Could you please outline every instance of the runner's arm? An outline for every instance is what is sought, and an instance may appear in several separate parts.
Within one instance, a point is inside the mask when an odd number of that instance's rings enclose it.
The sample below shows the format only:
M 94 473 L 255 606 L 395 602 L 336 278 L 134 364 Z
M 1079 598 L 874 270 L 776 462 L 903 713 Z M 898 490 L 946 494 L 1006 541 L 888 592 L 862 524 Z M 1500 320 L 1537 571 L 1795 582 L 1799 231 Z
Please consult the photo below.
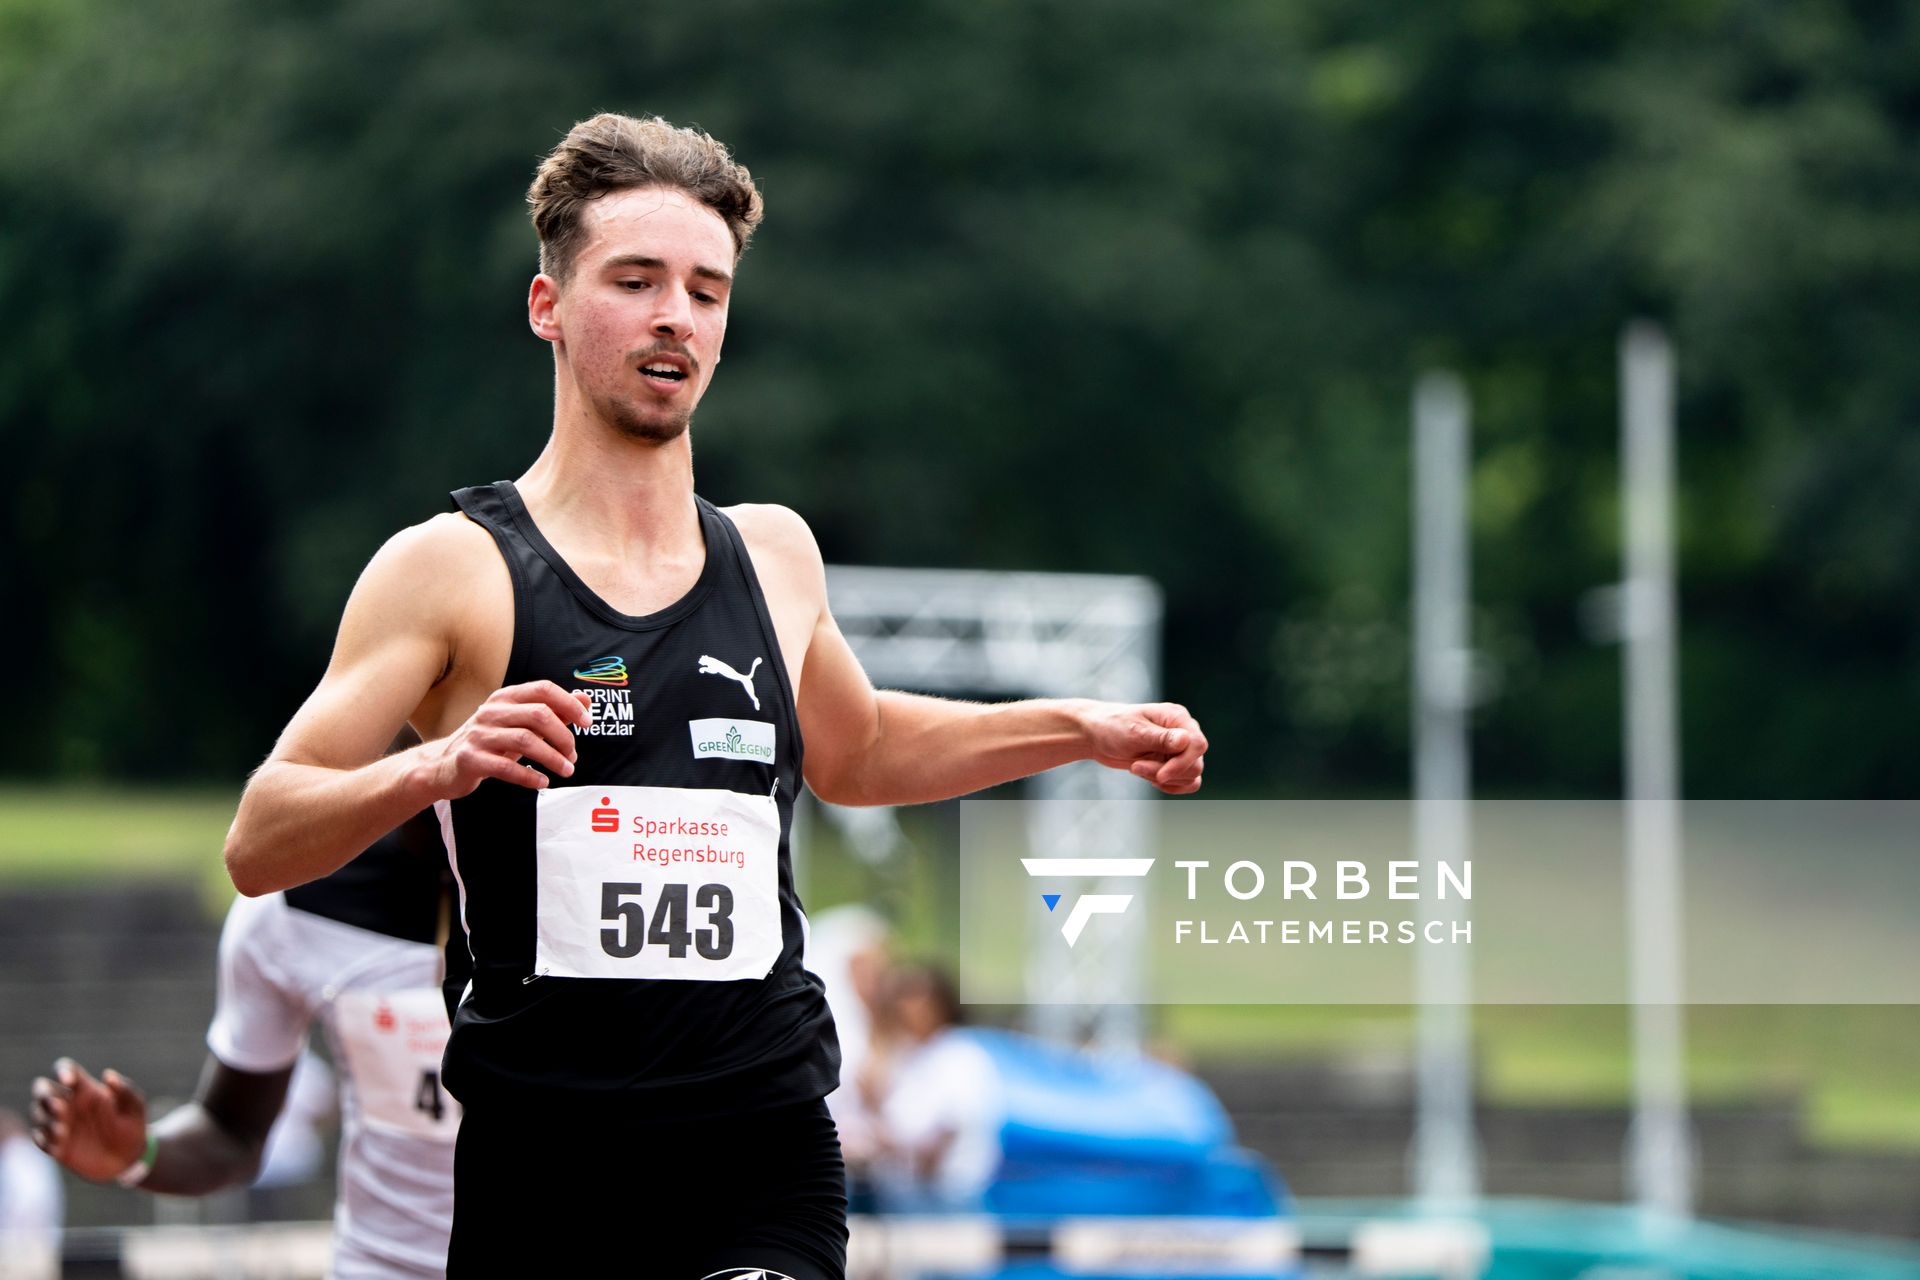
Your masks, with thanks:
M 383 758 L 383 748 L 455 662 L 462 586 L 489 566 L 474 554 L 495 555 L 484 532 L 450 515 L 403 532 L 387 543 L 368 565 L 347 604 L 331 661 L 318 687 L 294 716 L 266 761 L 249 780 L 225 844 L 225 863 L 238 891 L 254 897 L 329 875 L 392 828 L 438 800 L 466 795 L 490 776 L 537 789 L 547 778 L 521 758 L 565 777 L 575 755 L 570 725 L 589 722 L 583 703 L 548 681 L 497 691 L 451 735 Z
M 209 1054 L 194 1099 L 149 1126 L 146 1100 L 134 1083 L 110 1068 L 97 1080 L 69 1058 L 56 1062 L 54 1076 L 37 1078 L 33 1087 L 32 1133 L 35 1143 L 70 1171 L 98 1182 L 116 1178 L 144 1156 L 149 1132 L 155 1140 L 155 1155 L 139 1189 L 162 1194 L 200 1196 L 253 1181 L 269 1131 L 284 1103 L 293 1067 L 267 1073 L 240 1072 Z
M 1188 794 L 1200 788 L 1207 741 L 1187 709 L 1172 703 L 1129 705 L 1081 699 L 1041 699 L 985 705 L 873 688 L 832 617 L 826 601 L 824 568 L 817 547 L 798 516 L 792 516 L 781 545 L 781 568 L 800 577 L 808 600 L 817 601 L 817 616 L 804 658 L 797 702 L 806 749 L 806 781 L 824 801 L 850 805 L 921 803 L 963 795 L 1081 759 L 1132 772 L 1169 794 Z

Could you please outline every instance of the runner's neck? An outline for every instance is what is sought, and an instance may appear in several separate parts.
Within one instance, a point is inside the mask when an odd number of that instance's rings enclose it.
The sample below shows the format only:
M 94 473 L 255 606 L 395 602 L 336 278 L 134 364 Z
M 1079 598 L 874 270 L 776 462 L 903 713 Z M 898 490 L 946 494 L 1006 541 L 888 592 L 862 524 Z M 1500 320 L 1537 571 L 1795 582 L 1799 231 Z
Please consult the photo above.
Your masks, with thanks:
M 551 543 L 570 559 L 609 561 L 643 570 L 649 565 L 697 562 L 704 558 L 704 543 L 694 502 L 690 439 L 686 433 L 662 446 L 633 441 L 600 424 L 556 423 L 556 430 L 539 457 L 515 485 L 531 516 Z

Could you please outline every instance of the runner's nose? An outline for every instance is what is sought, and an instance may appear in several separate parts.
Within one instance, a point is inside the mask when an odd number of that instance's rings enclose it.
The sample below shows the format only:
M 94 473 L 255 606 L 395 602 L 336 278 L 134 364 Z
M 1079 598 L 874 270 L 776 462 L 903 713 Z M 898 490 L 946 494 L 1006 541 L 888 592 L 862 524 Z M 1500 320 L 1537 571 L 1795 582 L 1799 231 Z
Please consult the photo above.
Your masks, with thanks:
M 691 338 L 693 327 L 691 301 L 687 292 L 682 288 L 669 286 L 657 291 L 658 307 L 651 326 L 656 336 L 671 337 L 684 344 Z

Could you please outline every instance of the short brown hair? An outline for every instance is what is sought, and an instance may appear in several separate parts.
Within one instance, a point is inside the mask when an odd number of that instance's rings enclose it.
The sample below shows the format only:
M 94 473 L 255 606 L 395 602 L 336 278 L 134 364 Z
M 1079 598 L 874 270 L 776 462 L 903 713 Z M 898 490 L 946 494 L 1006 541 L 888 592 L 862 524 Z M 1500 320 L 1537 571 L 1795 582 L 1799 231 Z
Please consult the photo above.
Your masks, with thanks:
M 587 202 L 610 193 L 652 185 L 683 190 L 720 215 L 733 238 L 736 264 L 763 215 L 762 199 L 747 169 L 734 161 L 725 146 L 700 130 L 675 126 L 656 116 L 640 118 L 605 112 L 574 125 L 560 144 L 544 158 L 527 193 L 533 223 L 540 240 L 540 270 L 564 284 L 585 238 L 580 219 Z

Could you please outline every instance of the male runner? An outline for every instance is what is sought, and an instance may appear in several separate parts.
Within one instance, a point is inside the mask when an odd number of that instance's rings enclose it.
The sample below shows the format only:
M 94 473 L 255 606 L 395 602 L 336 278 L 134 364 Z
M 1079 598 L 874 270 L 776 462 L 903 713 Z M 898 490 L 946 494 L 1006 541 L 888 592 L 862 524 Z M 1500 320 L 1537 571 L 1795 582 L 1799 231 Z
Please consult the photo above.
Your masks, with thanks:
M 323 874 L 376 832 L 426 804 L 437 805 L 459 885 L 475 971 L 448 1044 L 445 1080 L 464 1104 L 450 1275 L 498 1274 L 502 1258 L 552 1274 L 642 1274 L 677 1280 L 758 1268 L 807 1280 L 843 1273 L 846 1212 L 838 1144 L 821 1098 L 835 1086 L 838 1051 L 820 985 L 800 964 L 805 928 L 787 857 L 792 805 L 803 775 L 822 799 L 843 804 L 902 804 L 956 796 L 1075 760 L 1095 759 L 1180 794 L 1199 788 L 1206 740 L 1184 708 L 1050 700 L 986 706 L 873 690 L 829 614 L 821 556 L 802 518 L 775 505 L 717 509 L 694 494 L 688 424 L 720 357 L 737 264 L 762 211 L 752 179 L 713 138 L 655 120 L 603 115 L 579 124 L 543 162 L 528 194 L 542 257 L 527 300 L 530 328 L 552 347 L 556 407 L 548 445 L 520 480 L 458 491 L 454 512 L 401 532 L 373 558 L 348 602 L 329 669 L 245 791 L 227 846 L 227 866 L 242 893 L 261 894 Z M 381 760 L 382 736 L 410 718 L 425 745 Z
M 34 1139 L 41 1148 L 79 1176 L 171 1195 L 201 1196 L 252 1181 L 313 1021 L 325 1026 L 338 1070 L 343 1119 L 331 1275 L 336 1280 L 406 1280 L 442 1277 L 452 1214 L 453 1145 L 460 1113 L 437 1079 L 449 1024 L 437 985 L 443 872 L 438 831 L 430 813 L 388 834 L 333 875 L 278 895 L 235 900 L 221 936 L 217 1007 L 207 1036 L 210 1051 L 194 1099 L 149 1126 L 146 1100 L 131 1080 L 110 1068 L 98 1079 L 65 1057 L 33 1084 Z

